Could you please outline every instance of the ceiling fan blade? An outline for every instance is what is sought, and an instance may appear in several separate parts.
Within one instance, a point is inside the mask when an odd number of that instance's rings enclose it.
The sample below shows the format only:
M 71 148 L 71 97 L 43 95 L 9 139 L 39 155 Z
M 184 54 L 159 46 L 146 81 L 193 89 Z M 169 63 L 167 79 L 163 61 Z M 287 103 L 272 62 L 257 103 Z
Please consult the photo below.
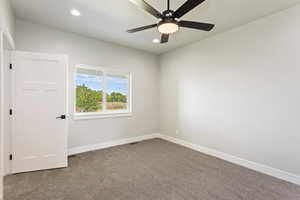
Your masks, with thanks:
M 159 43 L 167 43 L 169 39 L 169 35 L 167 34 L 162 34 L 161 38 L 161 42 Z
M 183 5 L 174 12 L 173 16 L 177 18 L 180 18 L 181 17 L 190 11 L 194 8 L 196 7 L 200 4 L 206 0 L 187 0 Z
M 128 33 L 133 33 L 144 30 L 156 27 L 157 25 L 158 24 L 153 24 L 151 25 L 140 27 L 133 29 L 127 30 Z
M 159 19 L 163 17 L 163 15 L 149 4 L 143 0 L 128 0 L 131 2 L 148 13 Z
M 179 24 L 180 27 L 183 27 L 196 29 L 205 31 L 209 31 L 213 29 L 215 25 L 214 24 L 204 23 L 189 21 L 180 21 Z

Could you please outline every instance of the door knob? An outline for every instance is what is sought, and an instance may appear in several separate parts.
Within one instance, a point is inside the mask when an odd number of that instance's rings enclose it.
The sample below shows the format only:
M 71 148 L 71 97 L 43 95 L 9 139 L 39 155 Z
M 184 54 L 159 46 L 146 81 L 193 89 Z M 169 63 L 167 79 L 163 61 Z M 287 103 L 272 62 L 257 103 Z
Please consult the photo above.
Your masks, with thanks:
M 66 119 L 66 115 L 62 115 L 60 116 L 55 118 L 58 119 Z

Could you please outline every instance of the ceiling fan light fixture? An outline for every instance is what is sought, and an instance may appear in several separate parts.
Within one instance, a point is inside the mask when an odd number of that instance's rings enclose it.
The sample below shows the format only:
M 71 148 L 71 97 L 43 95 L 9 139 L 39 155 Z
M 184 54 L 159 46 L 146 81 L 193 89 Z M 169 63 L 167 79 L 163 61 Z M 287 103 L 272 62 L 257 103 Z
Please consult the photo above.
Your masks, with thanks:
M 177 22 L 160 22 L 158 25 L 158 31 L 163 34 L 172 34 L 177 32 L 178 30 L 179 32 L 179 24 L 178 26 Z

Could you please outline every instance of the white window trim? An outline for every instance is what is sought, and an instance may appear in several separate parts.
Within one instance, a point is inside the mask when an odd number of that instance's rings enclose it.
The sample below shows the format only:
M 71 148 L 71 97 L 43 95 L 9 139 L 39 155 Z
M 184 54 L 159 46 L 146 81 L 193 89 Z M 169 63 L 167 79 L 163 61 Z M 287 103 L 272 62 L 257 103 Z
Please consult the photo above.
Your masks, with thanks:
M 82 64 L 77 64 L 75 67 L 74 78 L 74 82 L 73 80 L 74 86 L 73 90 L 74 92 L 74 102 L 73 100 L 74 105 L 73 112 L 73 116 L 74 120 L 78 120 L 97 119 L 105 118 L 120 117 L 131 117 L 132 115 L 132 76 L 131 72 L 115 69 L 111 69 L 103 67 L 98 66 L 94 66 Z M 116 74 L 123 74 L 121 73 L 127 74 L 128 81 L 129 83 L 127 100 L 129 109 L 125 110 L 117 110 L 111 111 L 105 110 L 102 112 L 97 112 L 77 113 L 76 110 L 76 74 L 78 70 L 77 71 L 78 68 L 94 70 L 102 71 L 104 76 L 109 73 Z M 106 88 L 103 88 L 104 91 L 106 91 Z

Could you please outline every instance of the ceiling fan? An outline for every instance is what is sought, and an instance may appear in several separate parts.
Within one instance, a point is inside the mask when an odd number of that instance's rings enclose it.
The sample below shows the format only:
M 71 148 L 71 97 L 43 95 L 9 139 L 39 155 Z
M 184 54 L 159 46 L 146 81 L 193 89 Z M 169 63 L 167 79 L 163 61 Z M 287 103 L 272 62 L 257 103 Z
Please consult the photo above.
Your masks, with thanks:
M 144 30 L 152 28 L 157 27 L 158 31 L 162 34 L 160 43 L 167 43 L 169 39 L 169 35 L 178 32 L 180 27 L 190 28 L 204 31 L 208 31 L 212 30 L 215 25 L 214 24 L 204 23 L 190 21 L 178 20 L 180 18 L 206 0 L 187 0 L 181 7 L 174 11 L 170 9 L 170 0 L 167 0 L 167 9 L 161 13 L 154 8 L 143 0 L 128 0 L 142 9 L 160 20 L 158 24 L 154 24 L 141 27 L 133 29 L 127 30 L 128 33 L 133 33 Z

